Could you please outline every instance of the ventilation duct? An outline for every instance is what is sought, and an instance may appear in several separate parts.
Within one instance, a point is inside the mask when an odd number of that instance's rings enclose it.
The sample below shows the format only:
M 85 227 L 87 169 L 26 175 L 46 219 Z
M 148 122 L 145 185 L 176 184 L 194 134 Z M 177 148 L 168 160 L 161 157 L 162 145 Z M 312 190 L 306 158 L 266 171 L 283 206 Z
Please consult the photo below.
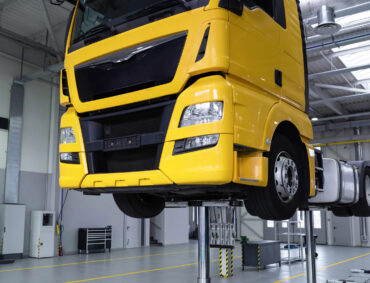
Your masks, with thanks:
M 326 5 L 322 5 L 324 6 L 321 6 L 317 13 L 318 23 L 319 24 L 315 27 L 315 31 L 317 34 L 324 35 L 329 35 L 333 34 L 337 32 L 341 29 L 341 26 L 337 23 L 335 23 L 335 15 L 334 8 Z

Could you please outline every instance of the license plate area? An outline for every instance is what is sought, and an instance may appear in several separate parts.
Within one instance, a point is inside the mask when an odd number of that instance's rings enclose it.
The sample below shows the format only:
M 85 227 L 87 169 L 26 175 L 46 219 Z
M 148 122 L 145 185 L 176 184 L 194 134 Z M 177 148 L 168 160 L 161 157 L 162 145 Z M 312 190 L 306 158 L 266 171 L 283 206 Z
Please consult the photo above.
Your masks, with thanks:
M 132 149 L 141 147 L 141 136 L 139 135 L 131 135 L 133 136 L 129 136 L 118 138 L 113 138 L 104 140 L 104 147 L 103 151 L 107 152 L 110 151 L 115 151 L 119 150 Z

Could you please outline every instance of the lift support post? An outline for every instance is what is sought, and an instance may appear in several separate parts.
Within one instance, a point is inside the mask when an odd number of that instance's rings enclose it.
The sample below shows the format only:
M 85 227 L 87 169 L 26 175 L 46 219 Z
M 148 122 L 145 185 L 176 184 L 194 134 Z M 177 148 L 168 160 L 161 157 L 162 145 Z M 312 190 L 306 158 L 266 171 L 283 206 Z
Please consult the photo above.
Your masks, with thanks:
M 198 283 L 211 283 L 210 276 L 210 257 L 209 234 L 209 207 L 205 206 L 199 206 L 198 209 L 199 220 L 198 235 Z
M 305 211 L 305 216 L 306 238 L 306 244 L 307 252 L 306 259 L 307 279 L 307 283 L 316 283 L 316 264 L 315 247 L 313 231 L 313 214 L 312 210 L 309 209 Z

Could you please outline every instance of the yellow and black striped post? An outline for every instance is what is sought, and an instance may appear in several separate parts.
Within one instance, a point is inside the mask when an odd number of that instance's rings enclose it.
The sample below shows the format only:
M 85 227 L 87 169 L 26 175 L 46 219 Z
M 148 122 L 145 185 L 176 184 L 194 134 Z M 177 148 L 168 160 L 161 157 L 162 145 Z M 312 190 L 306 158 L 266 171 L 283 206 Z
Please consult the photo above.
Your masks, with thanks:
M 222 250 L 220 247 L 219 252 L 219 273 L 220 277 L 223 277 L 222 264 Z
M 230 270 L 230 276 L 233 276 L 234 274 L 233 262 L 234 263 L 233 249 L 231 249 L 231 255 Z
M 3 246 L 4 242 L 3 238 L 1 238 L 0 249 L 0 254 L 3 254 Z
M 40 236 L 38 239 L 38 258 L 40 258 Z
M 260 272 L 261 268 L 260 253 L 260 245 L 258 245 L 258 272 Z
M 233 249 L 227 248 L 220 248 L 219 253 L 219 273 L 220 277 L 225 278 L 227 278 L 233 276 L 234 272 L 233 265 Z
M 226 257 L 226 276 L 225 276 L 226 278 L 229 277 L 229 256 L 228 249 L 225 249 Z

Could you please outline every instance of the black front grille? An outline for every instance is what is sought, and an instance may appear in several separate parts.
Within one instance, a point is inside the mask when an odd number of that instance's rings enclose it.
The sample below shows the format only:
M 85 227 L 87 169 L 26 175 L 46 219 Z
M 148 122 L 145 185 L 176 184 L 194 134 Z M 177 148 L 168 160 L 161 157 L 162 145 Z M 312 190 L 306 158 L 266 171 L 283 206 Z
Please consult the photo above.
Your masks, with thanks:
M 80 100 L 84 102 L 105 98 L 156 86 L 171 82 L 175 76 L 186 40 L 186 32 L 178 34 L 145 43 L 141 45 L 119 51 L 113 54 L 76 66 L 75 73 L 77 87 Z
M 175 101 L 173 100 L 146 106 L 109 113 L 80 118 L 81 125 L 85 146 L 89 174 L 130 172 L 152 170 L 158 170 L 164 142 Z

